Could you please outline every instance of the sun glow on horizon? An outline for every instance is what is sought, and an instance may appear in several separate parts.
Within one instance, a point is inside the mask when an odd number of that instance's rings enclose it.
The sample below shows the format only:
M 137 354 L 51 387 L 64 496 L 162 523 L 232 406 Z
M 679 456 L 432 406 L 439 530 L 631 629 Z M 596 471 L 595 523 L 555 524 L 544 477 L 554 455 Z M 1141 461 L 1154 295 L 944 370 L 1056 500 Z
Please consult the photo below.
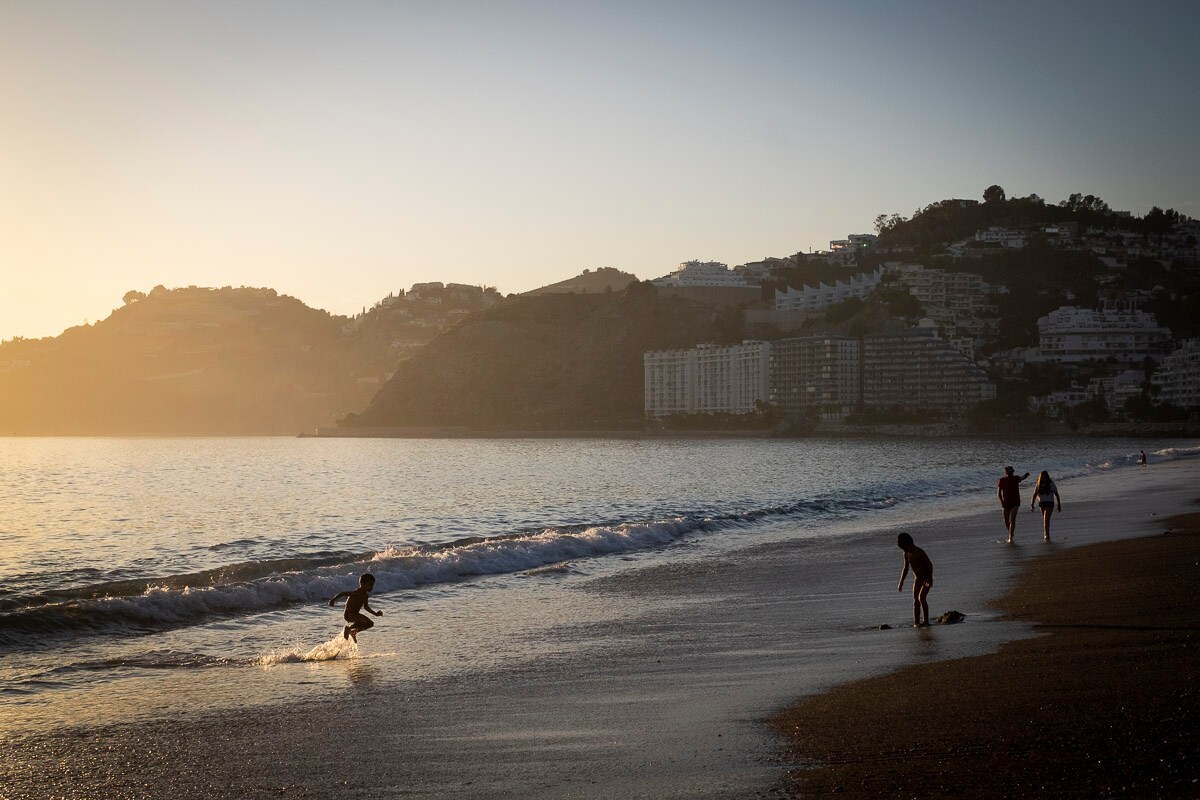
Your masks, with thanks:
M 7 123 L 0 134 L 0 338 L 45 336 L 108 314 L 127 290 L 164 286 L 268 286 L 332 313 L 350 314 L 415 281 L 442 280 L 525 291 L 604 265 L 655 278 L 696 252 L 732 264 L 807 250 L 869 227 L 877 212 L 903 212 L 945 197 L 975 197 L 989 184 L 1055 199 L 1083 189 L 1140 214 L 1156 203 L 1200 217 L 1194 186 L 1199 172 L 1187 135 L 1200 112 L 1176 99 L 1198 72 L 1194 49 L 1177 43 L 1197 20 L 1190 6 L 1116 24 L 1099 10 L 1085 19 L 1064 9 L 1039 10 L 1038 31 L 1025 31 L 1020 14 L 924 2 L 919 10 L 821 5 L 735 9 L 700 4 L 681 16 L 668 6 L 606 6 L 365 4 L 352 11 L 311 3 L 270 2 L 216 11 L 207 3 L 11 4 L 0 11 L 0 82 Z M 1158 121 L 1152 133 L 1131 114 L 1115 120 L 1104 110 L 1126 102 Z M 1164 81 L 1150 53 L 1175 52 L 1172 76 Z M 1019 61 L 1004 44 L 1018 27 L 1025 46 Z M 1082 82 L 1066 66 L 1087 59 L 1094 77 Z M 959 35 L 984 27 L 992 37 Z

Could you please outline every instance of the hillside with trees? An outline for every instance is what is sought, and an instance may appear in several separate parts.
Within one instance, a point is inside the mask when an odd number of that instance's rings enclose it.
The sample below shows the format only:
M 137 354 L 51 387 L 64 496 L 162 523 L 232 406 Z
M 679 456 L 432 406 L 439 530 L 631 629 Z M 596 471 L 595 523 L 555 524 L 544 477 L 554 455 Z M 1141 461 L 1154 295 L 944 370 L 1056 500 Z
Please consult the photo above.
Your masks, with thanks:
M 580 275 L 526 292 L 525 295 L 535 295 L 563 293 L 593 294 L 623 290 L 639 279 L 634 275 L 609 266 L 593 270 L 585 269 Z
M 347 413 L 364 407 L 395 370 L 397 363 L 466 316 L 501 299 L 494 289 L 427 284 L 422 291 L 392 295 L 355 317 L 336 316 L 266 288 L 184 288 L 126 292 L 123 305 L 101 322 L 74 327 L 55 337 L 0 342 L 0 435 L 175 435 L 294 434 L 330 424 Z
M 1147 256 L 1123 256 L 1129 248 L 1128 234 L 1133 234 L 1143 251 L 1161 251 L 1173 229 L 1187 218 L 1173 209 L 1154 207 L 1143 217 L 1113 210 L 1102 198 L 1076 193 L 1054 205 L 1035 195 L 1008 199 L 1003 188 L 995 184 L 985 189 L 983 203 L 953 198 L 930 204 L 908 216 L 880 214 L 874 224 L 881 237 L 872 252 L 859 256 L 860 269 L 870 269 L 889 260 L 917 261 L 932 267 L 974 273 L 1006 291 L 996 297 L 1001 335 L 983 349 L 985 354 L 1013 347 L 1034 346 L 1038 339 L 1036 320 L 1063 304 L 1094 308 L 1105 300 L 1121 300 L 1136 294 L 1141 308 L 1152 313 L 1180 339 L 1200 335 L 1200 272 L 1195 261 Z M 1025 239 L 1019 250 L 971 240 L 977 232 L 991 228 L 1018 229 Z M 1068 243 L 1043 231 L 1053 226 L 1076 232 Z M 1117 270 L 1102 262 L 1096 248 L 1124 261 Z M 1195 237 L 1188 235 L 1176 243 L 1183 248 L 1196 248 Z M 947 249 L 952 241 L 966 244 L 958 257 Z M 825 281 L 829 266 L 817 263 L 815 274 Z M 1087 243 L 1079 239 L 1087 231 Z
M 348 417 L 342 424 L 349 427 L 462 426 L 477 428 L 544 430 L 641 428 L 643 417 L 643 353 L 648 350 L 693 346 L 719 335 L 721 315 L 709 307 L 681 299 L 659 296 L 651 285 L 637 282 L 624 291 L 593 295 L 561 294 L 513 297 L 502 304 L 473 316 L 434 340 L 397 369 L 396 375 L 361 414 Z
M 339 406 L 358 400 L 348 373 L 339 334 L 342 320 L 269 289 L 167 289 L 158 287 L 147 295 L 135 291 L 125 295 L 126 305 L 96 324 L 70 328 L 58 337 L 35 340 L 13 340 L 0 345 L 0 361 L 8 368 L 0 377 L 0 433 L 63 435 L 295 433 L 297 424 L 333 413 Z
M 984 191 L 982 204 L 974 200 L 948 199 L 932 203 L 916 210 L 909 218 L 898 214 L 879 214 L 873 224 L 879 236 L 875 261 L 885 260 L 897 251 L 920 257 L 944 255 L 946 243 L 969 239 L 978 231 L 990 228 L 1015 228 L 1071 224 L 1082 230 L 1124 229 L 1141 235 L 1148 240 L 1165 235 L 1185 217 L 1173 209 L 1153 208 L 1142 217 L 1112 210 L 1100 197 L 1076 193 L 1054 205 L 1037 195 L 1009 198 L 1002 187 L 993 184 Z

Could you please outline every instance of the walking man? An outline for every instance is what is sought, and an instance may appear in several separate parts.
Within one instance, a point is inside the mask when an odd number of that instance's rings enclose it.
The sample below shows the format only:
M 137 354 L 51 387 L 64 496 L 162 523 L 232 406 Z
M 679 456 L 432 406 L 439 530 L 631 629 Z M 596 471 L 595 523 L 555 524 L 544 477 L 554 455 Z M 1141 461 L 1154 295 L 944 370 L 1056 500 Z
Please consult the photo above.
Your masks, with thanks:
M 1029 477 L 1029 472 L 1019 477 L 1015 475 L 1015 469 L 1008 465 L 1005 469 L 1005 476 L 999 479 L 997 492 L 1003 511 L 1005 526 L 1008 533 L 1007 543 L 1013 544 L 1018 513 L 1021 504 L 1020 491 L 1020 483 Z

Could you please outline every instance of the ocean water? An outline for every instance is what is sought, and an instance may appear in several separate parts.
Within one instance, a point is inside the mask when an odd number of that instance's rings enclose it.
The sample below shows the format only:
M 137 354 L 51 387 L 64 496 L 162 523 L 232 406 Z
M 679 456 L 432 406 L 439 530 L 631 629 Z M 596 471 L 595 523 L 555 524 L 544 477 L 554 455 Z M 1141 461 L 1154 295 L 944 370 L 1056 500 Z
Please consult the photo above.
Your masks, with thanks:
M 963 513 L 994 504 L 995 482 L 1006 463 L 1021 472 L 1048 469 L 1065 492 L 1097 475 L 1134 467 L 1140 443 L 1111 439 L 920 440 L 340 440 L 248 439 L 0 439 L 0 731 L 127 719 L 329 695 L 365 681 L 430 680 L 450 675 L 493 673 L 514 664 L 577 654 L 589 646 L 589 629 L 646 614 L 646 604 L 636 597 L 573 590 L 597 579 L 661 575 L 762 545 L 818 540 L 826 558 L 851 557 L 850 544 L 864 528 Z M 357 646 L 341 639 L 341 612 L 325 602 L 367 570 L 378 576 L 372 604 L 386 613 Z M 1153 464 L 1198 452 L 1194 442 L 1158 442 L 1147 448 Z M 687 596 L 658 596 L 658 609 L 690 602 Z

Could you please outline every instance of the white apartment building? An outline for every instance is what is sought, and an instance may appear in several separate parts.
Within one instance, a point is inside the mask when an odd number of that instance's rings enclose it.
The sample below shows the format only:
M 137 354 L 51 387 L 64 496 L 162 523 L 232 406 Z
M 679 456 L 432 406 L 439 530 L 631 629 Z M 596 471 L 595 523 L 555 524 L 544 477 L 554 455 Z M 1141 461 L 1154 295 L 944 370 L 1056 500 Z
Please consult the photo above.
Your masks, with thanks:
M 889 274 L 894 275 L 898 285 L 908 290 L 925 309 L 944 308 L 957 316 L 978 316 L 996 313 L 996 307 L 988 303 L 988 297 L 994 288 L 977 274 L 929 268 L 919 264 L 901 264 L 888 268 Z
M 1181 341 L 1180 346 L 1162 360 L 1155 377 L 1162 387 L 1160 399 L 1184 408 L 1200 407 L 1200 339 L 1193 338 Z
M 1118 361 L 1137 362 L 1149 356 L 1159 356 L 1170 339 L 1170 331 L 1158 325 L 1154 315 L 1137 309 L 1131 304 L 1117 306 L 1112 304 L 1098 310 L 1064 306 L 1039 319 L 1040 360 L 1065 363 L 1078 363 L 1112 358 Z
M 644 412 L 649 417 L 660 417 L 674 414 L 691 413 L 695 406 L 694 372 L 695 368 L 693 350 L 683 349 L 652 351 L 644 353 Z
M 775 308 L 781 311 L 814 311 L 842 302 L 853 297 L 864 298 L 880 284 L 883 274 L 882 268 L 878 268 L 873 272 L 853 276 L 847 281 L 837 281 L 832 285 L 821 283 L 815 287 L 806 285 L 801 289 L 789 288 L 785 291 L 776 290 Z
M 644 354 L 644 408 L 647 417 L 660 417 L 678 413 L 753 413 L 768 399 L 769 363 L 769 342 L 746 341 L 739 345 L 723 346 L 705 344 L 689 349 L 651 351 Z
M 672 273 L 654 280 L 654 284 L 660 286 L 689 287 L 746 287 L 751 286 L 741 274 L 733 271 L 725 264 L 718 262 L 702 262 L 693 260 L 681 263 Z

